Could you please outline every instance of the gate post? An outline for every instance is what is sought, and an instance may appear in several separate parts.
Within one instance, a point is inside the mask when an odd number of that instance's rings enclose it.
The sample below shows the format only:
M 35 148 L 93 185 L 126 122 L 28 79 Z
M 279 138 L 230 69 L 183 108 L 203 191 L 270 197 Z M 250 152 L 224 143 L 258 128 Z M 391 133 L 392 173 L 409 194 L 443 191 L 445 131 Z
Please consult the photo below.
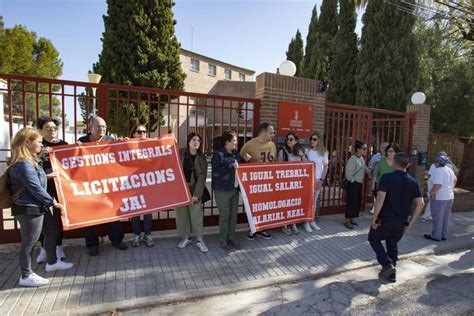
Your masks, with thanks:
M 407 134 L 412 136 L 410 141 L 411 145 L 410 153 L 412 165 L 410 168 L 411 173 L 415 178 L 420 188 L 421 192 L 423 192 L 425 179 L 426 164 L 420 165 L 418 163 L 418 155 L 421 153 L 427 153 L 429 142 L 430 119 L 431 111 L 431 106 L 426 104 L 417 104 L 413 105 L 407 105 L 406 112 L 410 113 L 412 117 L 416 118 L 413 125 L 412 125 L 407 128 L 411 131 Z
M 108 86 L 105 84 L 98 84 L 98 86 L 96 94 L 97 114 L 101 117 L 107 122 L 108 120 L 109 109 L 109 105 Z
M 314 106 L 313 117 L 313 122 L 312 127 L 314 131 L 324 132 L 325 112 L 325 104 L 326 100 L 325 93 L 319 92 L 320 82 L 312 79 L 293 77 L 278 74 L 268 73 L 262 73 L 256 77 L 256 98 L 260 100 L 260 108 L 259 115 L 260 123 L 269 123 L 274 127 L 276 132 L 278 129 L 278 105 L 279 101 L 286 101 L 300 103 L 310 104 Z

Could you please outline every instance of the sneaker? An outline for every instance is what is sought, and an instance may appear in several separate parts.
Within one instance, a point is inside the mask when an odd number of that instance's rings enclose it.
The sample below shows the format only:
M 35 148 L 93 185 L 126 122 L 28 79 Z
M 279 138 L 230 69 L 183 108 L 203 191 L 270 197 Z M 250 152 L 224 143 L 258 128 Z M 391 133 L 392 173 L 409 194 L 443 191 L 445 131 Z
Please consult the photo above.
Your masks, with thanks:
M 240 249 L 240 244 L 234 241 L 229 239 L 227 242 L 227 245 L 232 248 L 236 249 Z
M 180 249 L 182 249 L 189 245 L 192 241 L 191 238 L 187 238 L 189 237 L 185 238 L 179 243 L 177 247 Z
M 282 231 L 284 234 L 289 236 L 293 234 L 293 233 L 290 228 L 287 227 L 289 226 L 284 226 L 282 229 Z
M 139 247 L 140 241 L 140 235 L 134 235 L 134 238 L 132 244 L 133 247 Z
M 54 264 L 46 264 L 45 270 L 46 272 L 50 272 L 58 270 L 66 270 L 71 268 L 75 265 L 73 263 L 69 263 L 64 261 L 60 261 L 62 260 L 58 258 L 57 262 Z
M 36 259 L 36 262 L 39 263 L 46 263 L 47 261 L 47 254 L 44 247 L 41 247 L 40 252 Z
M 348 228 L 349 229 L 354 229 L 353 225 L 350 221 L 346 221 L 345 223 L 344 221 L 344 226 Z
M 314 230 L 312 230 L 310 224 L 306 222 L 303 226 L 306 232 L 310 233 Z
M 99 247 L 97 246 L 92 246 L 88 247 L 88 252 L 90 256 L 97 256 L 99 252 Z
M 261 231 L 263 232 L 257 232 L 256 235 L 263 238 L 263 239 L 268 240 L 272 239 L 271 235 L 265 231 Z
M 66 257 L 63 247 L 64 246 L 59 245 L 57 246 L 56 247 L 56 254 L 57 258 L 61 259 L 65 259 Z
M 378 275 L 380 279 L 390 279 L 391 277 L 394 278 L 395 276 L 396 270 L 393 266 L 392 264 L 382 268 Z
M 21 286 L 30 287 L 37 287 L 45 285 L 47 285 L 49 282 L 50 281 L 34 273 L 31 273 L 28 277 L 24 278 L 20 277 L 19 281 L 19 285 Z
M 370 214 L 374 214 L 374 210 L 376 209 L 372 208 L 370 211 Z
M 321 230 L 321 228 L 317 225 L 315 221 L 313 221 L 310 223 L 310 227 L 313 229 L 317 231 Z
M 118 249 L 123 251 L 128 249 L 128 246 L 123 242 L 121 242 L 118 244 L 112 246 Z
M 354 226 L 358 226 L 358 223 L 352 220 L 351 219 L 351 224 Z
M 291 226 L 290 224 L 290 228 L 293 234 L 295 234 L 295 235 L 299 233 L 298 229 L 297 228 L 296 224 L 292 224 Z
M 154 245 L 153 239 L 152 239 L 150 235 L 145 235 L 142 240 L 144 241 L 146 246 L 149 247 L 153 247 Z
M 226 250 L 230 250 L 230 248 L 228 244 L 225 240 L 221 240 L 219 241 L 219 245 L 222 249 Z
M 202 253 L 206 253 L 208 252 L 208 248 L 207 247 L 202 240 L 198 240 L 196 243 L 196 245 Z
M 248 240 L 254 240 L 255 238 L 255 234 L 254 234 L 250 231 L 249 230 L 247 237 Z

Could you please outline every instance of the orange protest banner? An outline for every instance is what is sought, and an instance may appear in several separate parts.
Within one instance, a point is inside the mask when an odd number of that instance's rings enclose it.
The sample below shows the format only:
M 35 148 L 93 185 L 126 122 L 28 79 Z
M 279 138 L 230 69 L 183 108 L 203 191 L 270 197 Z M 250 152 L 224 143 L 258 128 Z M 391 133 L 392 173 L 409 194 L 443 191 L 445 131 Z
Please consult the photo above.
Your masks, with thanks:
M 176 143 L 173 135 L 168 135 L 159 139 L 153 139 L 92 143 L 85 143 L 80 146 L 75 145 L 61 146 L 56 147 L 50 155 L 53 169 L 58 175 L 55 179 L 59 200 L 64 205 L 63 224 L 65 230 L 75 229 L 105 223 L 158 211 L 167 210 L 191 204 L 191 196 L 181 166 Z
M 294 162 L 282 162 L 280 163 L 257 163 L 241 164 L 236 168 L 236 172 L 240 187 L 250 229 L 252 233 L 286 225 L 308 221 L 313 219 L 314 209 L 315 175 L 315 164 L 307 162 L 296 163 Z

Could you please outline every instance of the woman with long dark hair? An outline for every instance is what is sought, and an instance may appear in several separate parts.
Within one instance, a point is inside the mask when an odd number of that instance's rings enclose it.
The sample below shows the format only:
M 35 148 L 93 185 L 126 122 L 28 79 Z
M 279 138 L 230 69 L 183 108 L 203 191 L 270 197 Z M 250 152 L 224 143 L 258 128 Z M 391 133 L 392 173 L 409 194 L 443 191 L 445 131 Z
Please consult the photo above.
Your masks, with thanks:
M 187 137 L 186 147 L 180 149 L 181 162 L 185 177 L 192 195 L 192 205 L 187 206 L 176 209 L 176 221 L 178 236 L 182 238 L 177 247 L 181 249 L 186 247 L 192 242 L 191 235 L 196 236 L 196 244 L 200 251 L 204 253 L 209 251 L 203 240 L 203 210 L 201 200 L 204 191 L 207 174 L 207 161 L 205 156 L 202 151 L 202 138 L 198 133 L 192 132 Z
M 304 153 L 303 149 L 299 143 L 299 139 L 298 135 L 294 132 L 290 131 L 286 136 L 286 141 L 284 146 L 280 150 L 277 155 L 278 161 L 299 162 L 307 160 Z M 295 223 L 291 225 L 287 225 L 282 228 L 282 231 L 287 235 L 294 235 L 298 234 L 298 230 Z
M 219 212 L 219 244 L 223 249 L 228 250 L 231 248 L 240 248 L 235 239 L 235 232 L 237 221 L 239 194 L 238 185 L 235 176 L 235 171 L 236 163 L 240 163 L 246 161 L 240 155 L 237 149 L 238 142 L 236 133 L 225 130 L 220 138 L 220 146 L 216 142 L 215 146 L 219 146 L 214 152 L 211 162 L 212 166 L 212 186 L 217 205 Z M 246 155 L 247 161 L 251 157 Z
M 344 224 L 347 228 L 352 229 L 359 224 L 353 220 L 359 216 L 362 193 L 362 185 L 364 177 L 368 170 L 366 166 L 364 157 L 367 155 L 367 145 L 363 142 L 357 139 L 354 146 L 354 151 L 351 157 L 347 160 L 345 168 L 345 177 L 349 182 L 347 189 L 347 196 L 345 216 L 345 220 Z

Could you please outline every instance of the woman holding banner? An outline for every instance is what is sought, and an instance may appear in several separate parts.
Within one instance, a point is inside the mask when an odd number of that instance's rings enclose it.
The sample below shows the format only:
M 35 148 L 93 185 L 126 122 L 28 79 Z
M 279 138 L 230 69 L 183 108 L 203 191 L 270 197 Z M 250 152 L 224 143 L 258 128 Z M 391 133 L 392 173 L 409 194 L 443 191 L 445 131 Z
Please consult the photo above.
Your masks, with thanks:
M 43 225 L 44 215 L 51 212 L 51 206 L 62 210 L 63 206 L 56 201 L 46 190 L 47 186 L 47 177 L 37 156 L 43 149 L 42 138 L 38 131 L 32 128 L 27 127 L 20 130 L 13 138 L 11 144 L 11 151 L 12 155 L 7 170 L 10 176 L 11 185 L 10 189 L 15 198 L 11 208 L 12 214 L 20 224 L 21 244 L 19 254 L 19 258 L 21 270 L 21 276 L 18 283 L 22 286 L 36 287 L 48 284 L 48 280 L 34 273 L 31 268 L 31 257 L 30 253 L 44 228 Z M 58 270 L 65 270 L 73 267 L 73 263 L 67 263 L 57 259 L 55 251 L 48 253 L 48 262 L 45 269 L 48 272 Z M 55 238 L 49 238 L 50 234 L 45 234 L 45 243 L 48 249 L 51 244 L 54 248 L 56 244 Z
M 307 159 L 299 143 L 299 138 L 295 132 L 289 132 L 286 136 L 286 142 L 284 146 L 280 150 L 278 153 L 278 161 L 296 162 L 307 161 Z M 282 230 L 286 235 L 298 234 L 298 230 L 295 223 L 288 227 L 288 225 L 283 227 Z
M 176 223 L 178 235 L 182 239 L 178 246 L 180 249 L 184 248 L 192 242 L 191 234 L 195 235 L 196 239 L 196 244 L 200 251 L 204 253 L 208 252 L 208 248 L 203 241 L 203 212 L 201 200 L 205 187 L 207 172 L 207 161 L 205 156 L 202 151 L 202 137 L 198 134 L 193 132 L 188 135 L 186 148 L 180 149 L 181 164 L 192 196 L 192 205 L 187 206 L 176 209 Z
M 39 156 L 41 158 L 43 168 L 47 176 L 47 192 L 53 197 L 57 199 L 57 194 L 55 185 L 51 163 L 49 159 L 49 154 L 55 146 L 67 145 L 69 143 L 57 138 L 59 122 L 58 120 L 50 117 L 40 117 L 37 122 L 37 127 L 39 132 L 43 138 L 42 142 L 43 146 L 43 149 Z M 56 244 L 49 249 L 46 250 L 43 233 L 40 237 L 41 247 L 39 255 L 36 259 L 37 263 L 43 263 L 47 262 L 47 252 L 56 252 L 56 256 L 63 260 L 66 256 L 62 245 L 63 233 L 63 229 L 60 209 L 53 208 L 53 214 L 45 213 L 43 224 L 44 228 L 43 230 L 46 234 L 53 235 L 49 238 L 56 238 Z
M 318 132 L 314 132 L 310 138 L 310 148 L 305 151 L 305 154 L 308 160 L 309 161 L 315 163 L 316 177 L 316 190 L 314 194 L 314 220 L 310 222 L 304 223 L 304 229 L 308 232 L 312 232 L 312 230 L 322 230 L 315 221 L 318 216 L 318 201 L 322 186 L 326 177 L 328 170 L 328 166 L 329 162 L 328 157 L 328 152 L 324 146 L 323 141 L 322 134 Z
M 145 236 L 141 237 L 141 233 L 140 216 L 132 217 L 131 219 L 133 232 L 134 234 L 134 239 L 132 245 L 133 247 L 137 247 L 140 245 L 140 241 L 143 241 L 147 247 L 154 247 L 153 239 L 151 238 L 152 224 L 152 214 L 147 214 L 143 215 L 144 227 L 144 235 Z M 130 135 L 130 139 L 131 138 L 147 139 L 147 130 L 146 126 L 142 125 L 137 125 L 132 128 Z
M 352 229 L 358 225 L 353 219 L 359 216 L 362 192 L 362 187 L 364 176 L 369 170 L 365 163 L 365 158 L 367 151 L 367 145 L 363 142 L 357 139 L 354 146 L 354 154 L 347 160 L 345 168 L 345 177 L 349 183 L 347 189 L 347 200 L 346 205 L 345 220 L 344 224 L 347 228 Z
M 228 250 L 231 248 L 239 248 L 238 244 L 235 240 L 235 231 L 237 222 L 237 218 L 239 198 L 239 193 L 238 184 L 235 177 L 235 171 L 236 163 L 240 163 L 246 161 L 240 155 L 237 149 L 238 142 L 236 133 L 224 131 L 220 139 L 221 143 L 214 152 L 211 162 L 212 166 L 212 185 L 215 195 L 216 202 L 219 212 L 219 244 L 223 249 Z M 246 155 L 247 161 L 250 159 L 250 155 Z

